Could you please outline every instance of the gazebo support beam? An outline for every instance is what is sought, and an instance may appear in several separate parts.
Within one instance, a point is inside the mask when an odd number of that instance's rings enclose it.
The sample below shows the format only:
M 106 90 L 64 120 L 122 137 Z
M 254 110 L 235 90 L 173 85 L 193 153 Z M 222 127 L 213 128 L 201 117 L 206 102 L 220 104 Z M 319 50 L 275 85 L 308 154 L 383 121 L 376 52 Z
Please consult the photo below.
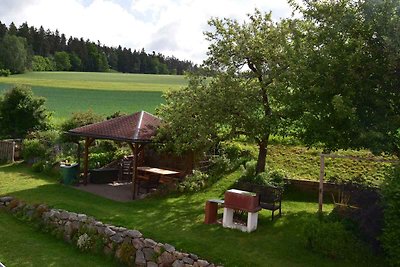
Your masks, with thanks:
M 85 137 L 84 155 L 84 184 L 87 185 L 88 181 L 88 165 L 89 153 L 89 149 L 90 145 L 94 142 L 95 138 Z
M 136 197 L 138 188 L 135 186 L 137 185 L 136 181 L 137 173 L 138 161 L 139 147 L 138 143 L 128 143 L 131 149 L 134 156 L 133 164 L 132 181 L 132 199 L 135 199 Z

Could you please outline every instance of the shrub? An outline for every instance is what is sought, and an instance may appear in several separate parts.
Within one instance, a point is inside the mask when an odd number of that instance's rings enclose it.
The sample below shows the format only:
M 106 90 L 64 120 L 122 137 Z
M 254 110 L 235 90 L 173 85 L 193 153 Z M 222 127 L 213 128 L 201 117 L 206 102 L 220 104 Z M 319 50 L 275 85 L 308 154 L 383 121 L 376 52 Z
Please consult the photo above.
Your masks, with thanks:
M 345 225 L 338 221 L 330 221 L 325 218 L 319 219 L 315 217 L 311 217 L 305 222 L 303 231 L 305 240 L 306 247 L 311 250 L 333 259 L 343 259 L 351 257 L 353 255 L 352 251 L 364 249 L 360 242 L 355 237 L 351 232 L 346 230 Z
M 11 75 L 11 71 L 8 69 L 0 69 L 0 78 L 2 76 L 7 77 Z
M 114 153 L 112 152 L 102 152 L 100 153 L 91 153 L 89 160 L 89 168 L 93 169 L 95 168 L 99 168 L 105 165 L 111 161 L 112 161 L 114 157 Z
M 46 110 L 45 102 L 45 98 L 35 96 L 29 86 L 17 85 L 5 92 L 0 102 L 0 135 L 13 138 L 21 138 L 26 136 L 30 132 L 36 130 L 44 130 L 49 129 L 51 113 Z
M 25 139 L 23 142 L 23 147 L 22 154 L 24 159 L 33 163 L 34 162 L 38 159 L 42 159 L 45 158 L 46 152 L 46 148 L 44 144 L 39 139 L 35 139 L 29 140 L 31 139 Z
M 59 135 L 58 131 L 49 130 L 47 131 L 38 131 L 30 133 L 27 137 L 23 142 L 23 147 L 22 154 L 25 160 L 31 163 L 35 163 L 41 161 L 43 168 L 47 170 L 51 169 L 52 165 L 57 161 L 57 154 L 59 154 L 59 148 L 57 144 L 58 142 Z M 35 170 L 38 171 L 38 169 Z
M 233 169 L 232 163 L 230 159 L 223 154 L 224 155 L 221 155 L 215 156 L 210 159 L 211 167 L 210 165 L 209 173 L 213 176 L 218 176 L 227 172 L 228 172 Z
M 267 168 L 265 172 L 260 173 L 256 175 L 256 167 L 257 161 L 250 161 L 245 164 L 245 167 L 242 171 L 243 173 L 241 177 L 239 178 L 238 183 L 248 183 L 256 185 L 268 186 L 283 187 L 284 185 L 284 179 L 288 177 L 285 171 L 278 169 Z
M 396 166 L 386 177 L 382 189 L 383 198 L 384 202 L 384 225 L 383 234 L 381 240 L 383 248 L 387 256 L 389 263 L 393 266 L 400 266 L 400 198 L 400 166 Z
M 207 184 L 209 177 L 208 175 L 197 170 L 194 170 L 192 175 L 187 176 L 184 181 L 179 184 L 178 184 L 177 188 L 179 192 L 195 192 L 200 190 L 204 188 Z
M 84 233 L 78 237 L 77 244 L 78 248 L 83 251 L 86 251 L 91 249 L 93 244 L 91 237 L 86 233 Z

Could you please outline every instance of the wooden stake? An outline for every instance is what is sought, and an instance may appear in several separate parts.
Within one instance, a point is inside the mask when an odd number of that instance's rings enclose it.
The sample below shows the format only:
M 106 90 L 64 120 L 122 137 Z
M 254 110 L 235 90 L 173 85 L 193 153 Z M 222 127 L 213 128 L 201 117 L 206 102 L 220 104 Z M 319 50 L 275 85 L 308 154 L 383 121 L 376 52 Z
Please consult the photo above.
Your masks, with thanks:
M 318 212 L 321 213 L 322 213 L 323 201 L 323 187 L 325 171 L 325 155 L 323 154 L 321 154 L 320 159 L 320 169 L 319 186 L 319 207 Z

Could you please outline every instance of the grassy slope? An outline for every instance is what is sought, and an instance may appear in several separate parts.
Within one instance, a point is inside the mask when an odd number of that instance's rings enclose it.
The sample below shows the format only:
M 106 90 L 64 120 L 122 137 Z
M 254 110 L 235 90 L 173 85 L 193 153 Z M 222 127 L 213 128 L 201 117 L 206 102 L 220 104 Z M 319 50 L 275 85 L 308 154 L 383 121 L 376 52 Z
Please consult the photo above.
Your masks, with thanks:
M 267 159 L 267 164 L 276 168 L 282 169 L 288 172 L 292 178 L 308 180 L 319 180 L 320 162 L 320 154 L 322 151 L 315 149 L 308 149 L 302 146 L 271 145 L 269 149 L 269 155 Z M 335 177 L 339 177 L 344 180 L 354 180 L 355 177 L 362 177 L 368 184 L 376 186 L 380 184 L 384 177 L 385 169 L 391 165 L 388 163 L 365 161 L 357 161 L 349 159 L 335 159 L 325 158 L 325 179 L 329 180 Z M 353 156 L 363 158 L 383 158 L 381 157 L 375 157 L 371 152 L 364 150 L 357 151 L 351 150 L 349 151 L 341 151 L 335 152 L 335 154 L 349 156 Z
M 103 115 L 109 115 L 117 111 L 121 111 L 129 114 L 138 111 L 143 110 L 153 113 L 158 105 L 163 102 L 162 93 L 168 90 L 175 90 L 186 85 L 186 81 L 183 76 L 138 74 L 106 73 L 59 72 L 32 72 L 24 74 L 15 75 L 8 77 L 0 77 L 0 92 L 9 88 L 14 84 L 22 84 L 31 85 L 35 95 L 46 97 L 47 101 L 46 104 L 48 109 L 54 112 L 55 121 L 61 121 L 70 116 L 72 112 L 92 110 Z
M 20 221 L 0 209 L 0 260 L 4 265 L 9 267 L 32 266 L 58 266 L 56 267 L 69 266 L 120 266 L 104 257 L 79 252 L 76 248 L 65 243 L 48 234 L 39 231 L 31 225 Z
M 206 225 L 202 224 L 205 199 L 221 197 L 223 193 L 238 177 L 238 173 L 234 173 L 225 177 L 212 187 L 206 191 L 191 195 L 171 196 L 136 201 L 129 203 L 119 203 L 55 183 L 53 179 L 32 173 L 24 167 L 17 165 L 0 167 L 0 195 L 10 194 L 31 202 L 45 202 L 56 207 L 89 214 L 104 222 L 111 223 L 141 230 L 145 235 L 160 241 L 174 244 L 177 248 L 196 253 L 203 257 L 226 266 L 338 266 L 364 266 L 367 262 L 369 266 L 378 266 L 381 259 L 355 251 L 348 252 L 357 256 L 355 261 L 338 261 L 324 258 L 308 251 L 304 246 L 301 230 L 303 223 L 310 216 L 314 216 L 317 208 L 317 201 L 316 196 L 311 198 L 291 193 L 286 193 L 283 205 L 283 217 L 273 222 L 270 221 L 270 213 L 266 211 L 261 211 L 258 230 L 251 234 L 225 229 L 218 225 Z M 326 210 L 332 209 L 332 205 L 325 205 Z M 25 243 L 20 242 L 22 250 Z M 4 248 L 0 250 L 4 253 Z

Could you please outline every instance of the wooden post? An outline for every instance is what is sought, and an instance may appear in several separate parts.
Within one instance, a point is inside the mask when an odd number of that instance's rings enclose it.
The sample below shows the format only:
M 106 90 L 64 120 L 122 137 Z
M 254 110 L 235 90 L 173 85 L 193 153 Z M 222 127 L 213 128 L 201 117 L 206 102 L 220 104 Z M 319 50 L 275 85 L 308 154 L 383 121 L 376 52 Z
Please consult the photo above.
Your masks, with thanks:
M 85 138 L 84 155 L 84 184 L 87 185 L 88 181 L 88 167 L 89 151 L 89 147 L 93 142 L 96 139 L 88 137 L 87 137 Z
M 320 156 L 320 169 L 319 186 L 319 207 L 318 212 L 321 213 L 322 213 L 323 201 L 323 187 L 325 171 L 325 156 L 326 155 L 322 154 Z
M 11 162 L 14 163 L 15 155 L 15 146 L 16 142 L 14 140 L 12 143 L 12 149 Z
M 139 148 L 137 143 L 131 144 L 133 143 L 129 143 L 129 145 L 132 151 L 134 156 L 133 163 L 132 182 L 132 199 L 135 199 L 137 194 L 136 182 L 137 172 L 137 168 L 138 156 Z

